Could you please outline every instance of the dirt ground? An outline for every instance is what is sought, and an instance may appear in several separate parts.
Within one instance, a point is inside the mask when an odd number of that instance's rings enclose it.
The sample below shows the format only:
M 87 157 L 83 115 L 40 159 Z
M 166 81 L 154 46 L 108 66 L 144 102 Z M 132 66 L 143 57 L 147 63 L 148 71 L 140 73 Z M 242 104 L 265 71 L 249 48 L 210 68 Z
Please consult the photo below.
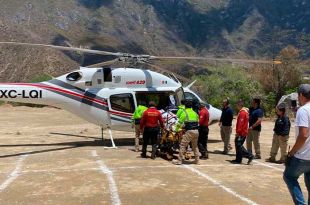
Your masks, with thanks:
M 286 186 L 282 179 L 283 165 L 267 163 L 263 160 L 269 156 L 272 138 L 273 121 L 264 120 L 261 138 L 262 160 L 254 160 L 253 165 L 234 165 L 227 161 L 234 159 L 234 149 L 230 155 L 220 155 L 223 146 L 219 134 L 219 127 L 215 124 L 210 127 L 209 142 L 210 159 L 201 161 L 201 165 L 188 165 L 176 166 L 161 158 L 155 160 L 139 158 L 139 153 L 132 151 L 134 142 L 133 133 L 113 131 L 117 149 L 104 149 L 100 136 L 100 129 L 96 126 L 84 121 L 65 111 L 52 108 L 37 108 L 0 106 L 0 204 L 73 204 L 131 204 L 135 205 L 144 204 L 152 205 L 165 204 L 199 204 L 203 205 L 224 204 L 253 204 L 280 205 L 293 204 Z M 306 193 L 303 178 L 299 178 L 305 195 Z M 290 137 L 290 145 L 294 143 L 294 137 Z M 292 128 L 290 136 L 294 136 L 294 129 Z M 109 132 L 105 131 L 105 136 L 107 137 Z

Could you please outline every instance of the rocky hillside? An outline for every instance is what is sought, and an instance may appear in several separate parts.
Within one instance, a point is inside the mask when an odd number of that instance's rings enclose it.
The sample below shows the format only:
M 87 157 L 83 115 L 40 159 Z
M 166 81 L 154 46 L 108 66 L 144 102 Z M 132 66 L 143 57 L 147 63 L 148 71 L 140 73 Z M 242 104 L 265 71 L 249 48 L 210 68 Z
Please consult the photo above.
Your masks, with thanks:
M 290 43 L 299 49 L 303 59 L 309 58 L 310 8 L 310 2 L 306 0 L 154 0 L 33 0 L 24 1 L 16 0 L 0 0 L 0 41 L 14 41 L 78 46 L 115 51 L 161 55 L 203 55 L 239 57 L 272 58 L 273 54 Z M 56 76 L 76 68 L 80 65 L 92 64 L 110 58 L 93 55 L 84 55 L 53 50 L 11 46 L 0 46 L 0 81 L 27 81 L 37 74 L 46 73 Z

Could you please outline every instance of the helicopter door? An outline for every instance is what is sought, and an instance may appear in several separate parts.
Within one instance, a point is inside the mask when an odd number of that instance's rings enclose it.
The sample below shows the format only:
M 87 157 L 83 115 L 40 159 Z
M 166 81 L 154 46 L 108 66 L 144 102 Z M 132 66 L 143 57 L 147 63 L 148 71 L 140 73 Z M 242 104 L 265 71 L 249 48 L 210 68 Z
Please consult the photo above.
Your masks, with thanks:
M 103 68 L 103 72 L 104 82 L 112 82 L 112 72 L 111 68 Z
M 116 125 L 120 124 L 129 123 L 131 122 L 131 116 L 135 109 L 134 99 L 132 94 L 128 93 L 121 93 L 123 94 L 119 94 L 111 95 L 109 99 L 110 101 L 109 106 L 110 106 L 109 110 L 110 108 L 111 123 L 112 125 Z

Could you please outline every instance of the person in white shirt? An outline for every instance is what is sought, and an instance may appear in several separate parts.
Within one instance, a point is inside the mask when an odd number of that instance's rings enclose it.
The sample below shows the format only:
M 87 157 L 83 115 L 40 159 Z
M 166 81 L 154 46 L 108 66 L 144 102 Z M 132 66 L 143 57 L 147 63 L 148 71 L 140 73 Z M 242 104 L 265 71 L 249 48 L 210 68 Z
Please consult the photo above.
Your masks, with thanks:
M 295 204 L 302 205 L 306 204 L 305 200 L 298 182 L 298 178 L 304 173 L 305 186 L 306 185 L 308 192 L 308 205 L 310 205 L 310 142 L 310 84 L 301 84 L 298 89 L 298 100 L 301 107 L 298 109 L 296 117 L 296 141 L 293 147 L 289 153 L 288 152 L 288 157 L 285 170 L 284 171 L 283 178 L 287 185 L 293 200 Z

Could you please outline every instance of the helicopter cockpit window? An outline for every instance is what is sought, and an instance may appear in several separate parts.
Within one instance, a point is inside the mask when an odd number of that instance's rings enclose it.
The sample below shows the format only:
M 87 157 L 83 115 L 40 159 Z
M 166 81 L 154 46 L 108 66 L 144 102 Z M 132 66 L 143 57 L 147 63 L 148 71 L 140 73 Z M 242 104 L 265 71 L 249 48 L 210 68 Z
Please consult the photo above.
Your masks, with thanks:
M 111 95 L 110 98 L 111 108 L 114 110 L 120 111 L 128 113 L 133 113 L 135 108 L 134 106 L 134 102 L 133 97 L 131 94 L 117 94 L 115 95 Z
M 82 76 L 80 72 L 73 72 L 69 74 L 66 76 L 66 79 L 69 81 L 76 81 L 80 79 L 81 79 Z
M 185 92 L 185 98 L 186 100 L 190 100 L 194 101 L 195 100 L 199 102 L 199 100 L 196 96 L 191 93 L 187 92 Z
M 185 93 L 185 98 L 186 100 L 190 100 L 194 102 L 200 102 L 200 100 L 193 94 L 189 92 L 185 92 L 184 95 Z M 206 105 L 206 106 L 209 110 L 210 106 L 207 102 L 206 102 L 204 101 Z

